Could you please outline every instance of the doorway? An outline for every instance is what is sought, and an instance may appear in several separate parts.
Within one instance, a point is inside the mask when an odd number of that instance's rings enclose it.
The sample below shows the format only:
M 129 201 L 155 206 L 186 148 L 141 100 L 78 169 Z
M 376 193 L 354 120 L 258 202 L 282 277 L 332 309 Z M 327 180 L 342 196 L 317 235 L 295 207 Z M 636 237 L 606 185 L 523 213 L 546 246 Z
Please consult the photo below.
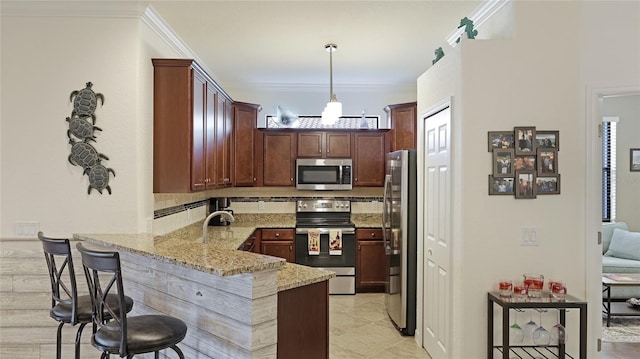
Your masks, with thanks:
M 603 116 L 613 116 L 604 112 L 607 99 L 626 99 L 636 102 L 640 95 L 640 88 L 602 88 L 592 89 L 588 92 L 586 122 L 586 156 L 585 160 L 586 166 L 586 193 L 592 194 L 586 197 L 585 204 L 585 212 L 586 218 L 585 223 L 587 263 L 602 263 L 602 247 L 598 240 L 597 233 L 601 231 L 602 225 L 602 176 L 603 172 L 602 161 L 602 147 L 601 128 Z M 592 303 L 589 313 L 589 329 L 591 338 L 602 338 L 602 321 L 601 317 L 602 299 L 602 265 L 587 265 L 587 300 Z M 617 125 L 620 125 L 626 121 L 629 127 L 629 121 L 640 121 L 639 116 L 628 117 Z M 629 144 L 618 146 L 618 151 L 628 151 Z M 618 166 L 628 166 L 627 162 L 618 161 Z M 618 191 L 618 197 L 624 195 Z M 625 129 L 618 128 L 618 133 Z

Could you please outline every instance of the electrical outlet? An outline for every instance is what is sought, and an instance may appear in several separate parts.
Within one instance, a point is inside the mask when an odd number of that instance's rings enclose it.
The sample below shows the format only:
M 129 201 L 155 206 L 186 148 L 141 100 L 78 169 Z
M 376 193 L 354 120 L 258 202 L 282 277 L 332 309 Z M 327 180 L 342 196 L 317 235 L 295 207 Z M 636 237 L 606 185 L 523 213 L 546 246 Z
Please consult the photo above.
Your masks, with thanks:
M 371 210 L 378 210 L 378 203 L 380 202 L 376 201 L 372 201 L 371 204 Z
M 26 238 L 35 238 L 39 230 L 39 222 L 15 222 L 15 232 L 17 237 Z
M 265 201 L 259 201 L 258 204 L 258 209 L 261 210 L 265 210 L 266 208 Z
M 521 245 L 524 246 L 538 246 L 539 244 L 537 236 L 537 232 L 536 228 L 522 228 L 521 233 Z

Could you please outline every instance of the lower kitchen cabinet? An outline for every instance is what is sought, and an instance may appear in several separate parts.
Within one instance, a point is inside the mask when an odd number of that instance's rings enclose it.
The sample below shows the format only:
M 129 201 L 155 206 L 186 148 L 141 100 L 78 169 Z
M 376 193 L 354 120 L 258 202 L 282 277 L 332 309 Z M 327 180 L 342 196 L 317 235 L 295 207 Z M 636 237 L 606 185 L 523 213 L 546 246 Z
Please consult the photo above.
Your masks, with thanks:
M 284 291 L 278 292 L 277 358 L 282 359 L 298 358 L 313 359 L 329 359 L 329 307 L 328 280 L 320 282 Z
M 238 250 L 246 251 L 256 253 L 260 253 L 260 243 L 261 233 L 260 229 L 257 229 L 246 240 L 239 246 Z
M 358 228 L 356 232 L 356 292 L 384 292 L 385 288 L 386 272 L 386 258 L 382 236 L 382 230 L 377 228 Z
M 294 229 L 262 229 L 261 231 L 260 246 L 262 254 L 269 255 L 286 259 L 289 263 L 295 263 L 295 245 L 294 247 L 295 234 Z

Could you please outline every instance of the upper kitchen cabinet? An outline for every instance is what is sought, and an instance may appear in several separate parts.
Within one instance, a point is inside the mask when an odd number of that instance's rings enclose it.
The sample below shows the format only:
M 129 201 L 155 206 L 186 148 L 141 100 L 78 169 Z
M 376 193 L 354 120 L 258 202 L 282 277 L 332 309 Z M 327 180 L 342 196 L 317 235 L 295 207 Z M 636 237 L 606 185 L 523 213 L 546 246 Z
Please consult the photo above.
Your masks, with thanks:
M 216 169 L 215 171 L 216 179 L 215 188 L 231 186 L 231 142 L 232 132 L 231 101 L 221 96 L 216 96 L 216 110 L 215 155 L 214 153 Z
M 257 118 L 260 107 L 259 105 L 238 102 L 234 102 L 233 107 L 233 138 L 232 157 L 234 161 L 233 166 L 233 185 L 238 187 L 243 186 L 253 186 L 257 179 L 255 171 L 256 148 L 254 144 L 256 136 L 256 126 Z
M 297 137 L 296 133 L 287 131 L 263 131 L 263 176 L 262 181 L 265 186 L 293 186 L 295 177 L 295 165 Z
M 385 163 L 385 132 L 357 132 L 353 134 L 352 148 L 353 158 L 353 186 L 369 186 L 380 187 L 384 185 Z
M 402 149 L 417 149 L 417 140 L 416 136 L 417 128 L 417 102 L 412 102 L 410 103 L 398 104 L 385 107 L 385 111 L 387 114 L 391 128 L 389 132 L 390 151 L 394 151 Z
M 297 158 L 351 158 L 351 134 L 348 132 L 299 132 L 297 136 Z
M 230 177 L 230 140 L 231 126 L 225 127 L 230 120 L 230 110 L 226 109 L 231 100 L 195 61 L 187 59 L 152 59 L 154 67 L 154 193 L 182 193 L 202 190 L 227 185 Z M 225 138 L 229 146 L 229 150 L 225 152 Z

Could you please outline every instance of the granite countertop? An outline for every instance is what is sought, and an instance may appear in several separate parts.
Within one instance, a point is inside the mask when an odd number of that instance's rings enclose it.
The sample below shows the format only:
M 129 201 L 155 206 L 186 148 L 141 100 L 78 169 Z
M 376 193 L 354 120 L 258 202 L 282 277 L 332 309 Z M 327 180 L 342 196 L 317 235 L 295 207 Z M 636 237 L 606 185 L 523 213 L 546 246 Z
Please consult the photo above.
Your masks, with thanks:
M 265 216 L 261 218 L 246 218 L 234 222 L 229 226 L 208 226 L 207 231 L 207 244 L 202 243 L 202 230 L 203 220 L 164 235 L 140 234 L 74 234 L 74 238 L 88 241 L 88 243 L 111 246 L 117 249 L 141 255 L 220 276 L 229 276 L 244 273 L 249 273 L 272 269 L 278 269 L 277 285 L 279 291 L 290 289 L 330 279 L 335 276 L 334 272 L 288 263 L 284 259 L 270 256 L 236 250 L 257 228 L 295 228 L 295 218 L 288 216 L 276 216 L 272 218 Z

